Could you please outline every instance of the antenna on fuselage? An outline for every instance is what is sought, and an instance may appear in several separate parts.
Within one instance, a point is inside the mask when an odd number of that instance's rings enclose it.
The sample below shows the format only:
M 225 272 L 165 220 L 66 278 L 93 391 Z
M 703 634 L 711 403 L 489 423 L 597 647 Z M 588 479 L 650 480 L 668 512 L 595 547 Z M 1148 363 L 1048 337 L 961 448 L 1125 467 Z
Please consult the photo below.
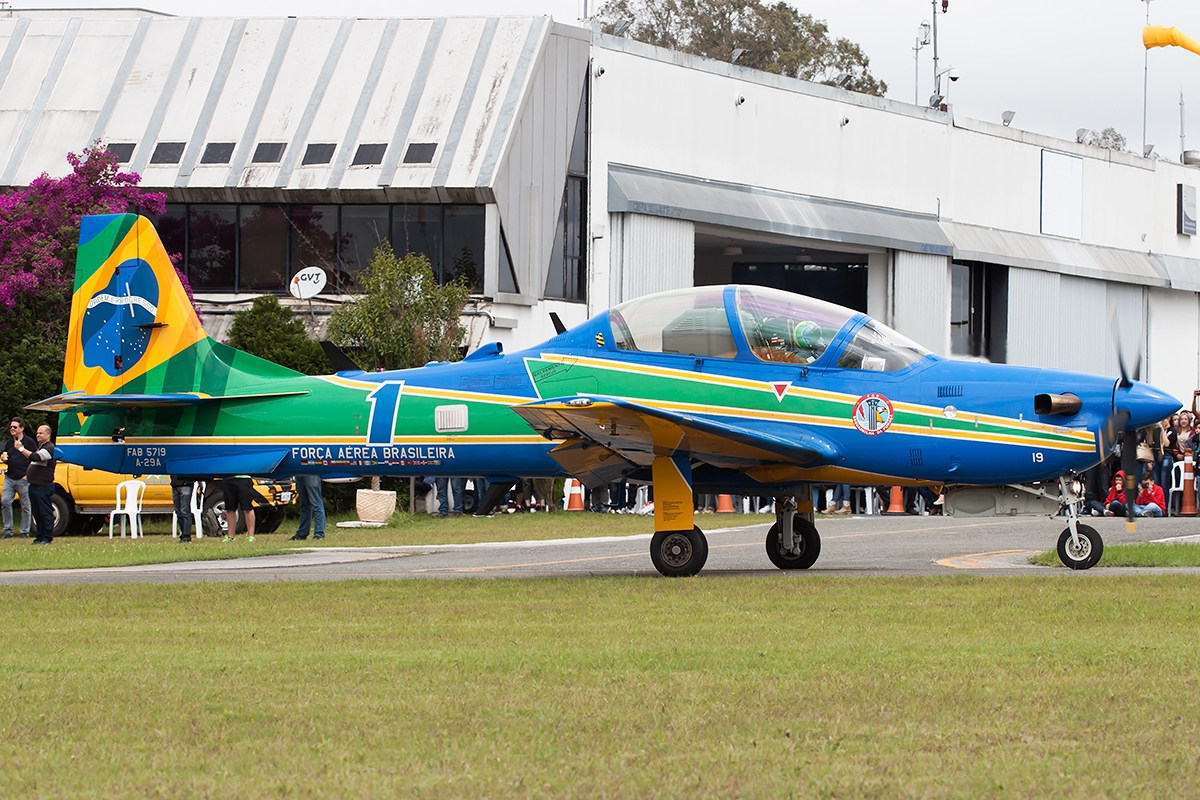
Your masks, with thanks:
M 568 331 L 566 327 L 562 322 L 556 312 L 549 312 L 549 316 L 558 336 Z

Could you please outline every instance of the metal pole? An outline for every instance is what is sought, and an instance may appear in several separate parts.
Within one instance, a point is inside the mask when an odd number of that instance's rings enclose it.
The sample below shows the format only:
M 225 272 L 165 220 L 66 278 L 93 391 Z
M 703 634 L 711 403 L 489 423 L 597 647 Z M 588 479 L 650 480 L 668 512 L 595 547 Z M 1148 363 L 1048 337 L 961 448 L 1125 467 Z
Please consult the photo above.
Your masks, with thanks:
M 1185 117 L 1185 110 L 1184 95 L 1181 87 L 1180 94 L 1180 137 L 1181 143 L 1180 158 L 1181 164 L 1183 161 L 1183 154 L 1186 150 Z
M 918 36 L 915 41 L 914 52 L 914 105 L 920 105 L 919 100 L 919 52 L 921 48 L 920 38 Z
M 933 64 L 934 86 L 934 97 L 940 96 L 940 81 L 938 75 L 938 49 L 937 26 L 937 0 L 932 0 L 931 4 L 932 6 L 933 17 L 932 21 L 933 27 Z
M 1143 98 L 1143 135 L 1142 139 L 1143 153 L 1145 153 L 1147 138 L 1148 75 L 1148 48 L 1144 48 L 1144 75 Z M 1143 0 L 1146 4 L 1146 25 L 1149 25 L 1150 7 L 1151 0 Z

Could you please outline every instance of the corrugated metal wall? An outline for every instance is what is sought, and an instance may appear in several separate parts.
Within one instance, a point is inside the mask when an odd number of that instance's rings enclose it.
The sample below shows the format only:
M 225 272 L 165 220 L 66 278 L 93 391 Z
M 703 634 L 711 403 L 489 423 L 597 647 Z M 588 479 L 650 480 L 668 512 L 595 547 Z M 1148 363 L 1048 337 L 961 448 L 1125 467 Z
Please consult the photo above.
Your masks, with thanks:
M 539 298 L 544 290 L 557 222 L 559 218 L 572 139 L 589 63 L 590 41 L 564 35 L 550 35 L 548 27 L 537 56 L 532 81 L 496 176 L 495 195 L 521 293 Z
M 1148 356 L 1147 368 L 1143 370 L 1143 378 L 1154 385 L 1171 393 L 1185 405 L 1190 406 L 1193 391 L 1200 387 L 1200 365 L 1197 360 L 1200 325 L 1200 306 L 1194 293 L 1175 290 L 1152 288 L 1149 293 L 1148 302 L 1149 307 Z
M 950 280 L 949 273 L 950 259 L 946 256 L 897 251 L 895 255 L 892 292 L 892 327 L 939 355 L 949 355 L 950 309 Z
M 1119 328 L 1126 360 L 1131 370 L 1139 353 L 1146 353 L 1145 291 L 1142 287 L 1101 281 L 1033 270 L 1009 268 L 1008 363 L 1116 376 L 1119 372 L 1113 334 L 1113 319 Z
M 689 287 L 694 284 L 695 226 L 691 221 L 629 213 L 613 213 L 609 215 L 612 240 L 610 251 L 610 278 L 611 304 L 661 291 Z

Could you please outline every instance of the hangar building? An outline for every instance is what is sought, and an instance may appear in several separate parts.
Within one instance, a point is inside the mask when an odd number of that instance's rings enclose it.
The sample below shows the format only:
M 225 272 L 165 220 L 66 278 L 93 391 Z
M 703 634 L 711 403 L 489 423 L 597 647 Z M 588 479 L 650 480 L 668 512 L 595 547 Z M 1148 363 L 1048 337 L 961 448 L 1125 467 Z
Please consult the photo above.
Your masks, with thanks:
M 212 333 L 222 336 L 232 312 L 263 292 L 281 293 L 295 270 L 316 264 L 328 272 L 324 311 L 354 295 L 356 275 L 379 242 L 427 255 L 442 281 L 462 275 L 472 287 L 470 347 L 497 340 L 511 350 L 551 336 L 550 311 L 570 326 L 615 303 L 657 290 L 730 282 L 767 285 L 810 294 L 866 311 L 941 354 L 1117 374 L 1111 318 L 1116 318 L 1129 358 L 1143 354 L 1143 376 L 1187 401 L 1200 375 L 1200 244 L 1196 244 L 1196 168 L 1105 150 L 935 110 L 750 70 L 536 17 L 389 19 L 321 18 L 182 18 L 138 10 L 0 11 L 0 186 L 22 186 L 41 173 L 64 174 L 66 154 L 99 139 L 170 202 L 158 224 L 169 250 L 180 253 Z

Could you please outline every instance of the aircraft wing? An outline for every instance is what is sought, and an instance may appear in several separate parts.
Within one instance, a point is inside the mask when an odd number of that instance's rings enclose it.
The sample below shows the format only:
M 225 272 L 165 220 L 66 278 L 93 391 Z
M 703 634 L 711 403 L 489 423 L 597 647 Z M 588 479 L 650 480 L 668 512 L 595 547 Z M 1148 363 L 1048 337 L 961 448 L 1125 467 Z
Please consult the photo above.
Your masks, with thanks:
M 815 467 L 841 460 L 838 446 L 819 435 L 798 428 L 787 438 L 719 421 L 671 412 L 621 399 L 592 396 L 574 396 L 512 406 L 514 410 L 545 438 L 568 440 L 550 453 L 569 471 L 584 480 L 589 471 L 618 476 L 649 465 L 655 457 L 682 454 L 717 467 L 742 470 L 769 465 L 796 467 Z

